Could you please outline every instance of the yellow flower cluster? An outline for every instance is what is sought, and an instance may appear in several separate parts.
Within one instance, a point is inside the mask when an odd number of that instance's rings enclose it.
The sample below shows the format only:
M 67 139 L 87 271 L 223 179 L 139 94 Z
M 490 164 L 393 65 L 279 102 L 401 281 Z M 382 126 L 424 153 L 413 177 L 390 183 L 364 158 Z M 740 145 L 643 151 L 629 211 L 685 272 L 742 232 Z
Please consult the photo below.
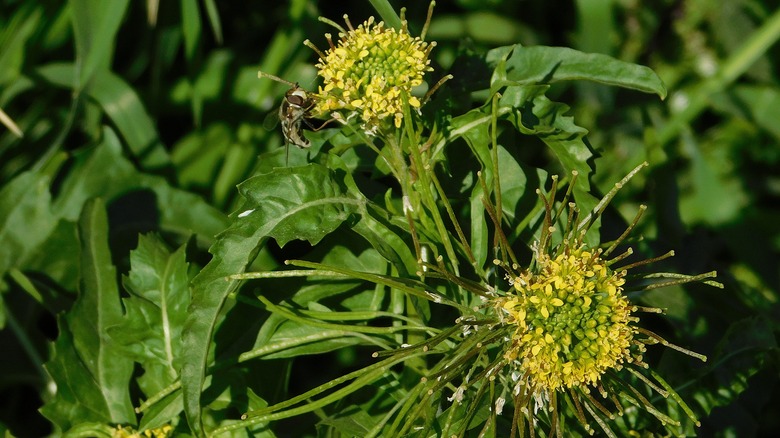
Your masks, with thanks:
M 430 71 L 428 55 L 435 43 L 427 43 L 409 34 L 404 20 L 402 29 L 386 28 L 383 22 L 375 23 L 375 18 L 371 17 L 357 28 L 339 34 L 340 40 L 335 47 L 331 42 L 331 47 L 320 59 L 317 66 L 324 85 L 320 87 L 315 112 L 321 114 L 344 112 L 347 118 L 355 113 L 361 118 L 364 128 L 372 130 L 388 117 L 392 117 L 395 126 L 400 127 L 403 116 L 403 109 L 406 104 L 418 109 L 422 103 L 411 94 L 412 88 L 422 84 L 425 72 Z
M 630 325 L 632 307 L 622 292 L 625 272 L 613 272 L 600 257 L 600 252 L 589 251 L 583 246 L 573 249 L 565 245 L 563 252 L 553 259 L 544 253 L 538 256 L 536 272 L 525 271 L 512 280 L 516 294 L 511 293 L 497 303 L 510 322 L 517 325 L 511 344 L 503 356 L 510 361 L 517 361 L 528 379 L 537 389 L 550 391 L 580 385 L 595 385 L 606 370 L 620 367 L 625 360 L 629 359 L 634 330 Z
M 118 426 L 113 434 L 113 438 L 166 438 L 172 435 L 173 429 L 171 425 L 166 425 L 155 429 L 148 429 L 142 432 L 138 432 L 130 427 L 124 427 Z

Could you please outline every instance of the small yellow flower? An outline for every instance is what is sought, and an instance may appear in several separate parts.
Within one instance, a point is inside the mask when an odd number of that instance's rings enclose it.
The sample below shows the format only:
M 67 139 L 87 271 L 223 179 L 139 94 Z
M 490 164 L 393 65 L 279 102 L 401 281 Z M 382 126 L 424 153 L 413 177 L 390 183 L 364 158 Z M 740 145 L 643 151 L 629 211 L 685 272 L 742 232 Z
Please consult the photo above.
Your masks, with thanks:
M 124 427 L 118 426 L 113 433 L 113 438 L 166 438 L 172 436 L 173 428 L 171 425 L 165 425 L 161 427 L 153 429 L 148 429 L 142 432 L 137 431 L 128 426 Z
M 307 41 L 308 45 L 321 55 L 316 66 L 324 83 L 319 89 L 315 113 L 323 114 L 340 113 L 346 119 L 357 116 L 367 131 L 373 131 L 387 120 L 391 120 L 396 128 L 401 126 L 405 105 L 418 109 L 421 105 L 420 100 L 411 94 L 412 88 L 422 84 L 424 74 L 432 70 L 428 56 L 436 42 L 428 43 L 417 37 L 412 37 L 408 32 L 406 19 L 400 30 L 386 27 L 383 22 L 376 23 L 373 16 L 354 29 L 345 17 L 349 30 L 340 32 L 338 44 L 334 45 L 329 34 L 325 34 L 331 48 L 323 53 Z

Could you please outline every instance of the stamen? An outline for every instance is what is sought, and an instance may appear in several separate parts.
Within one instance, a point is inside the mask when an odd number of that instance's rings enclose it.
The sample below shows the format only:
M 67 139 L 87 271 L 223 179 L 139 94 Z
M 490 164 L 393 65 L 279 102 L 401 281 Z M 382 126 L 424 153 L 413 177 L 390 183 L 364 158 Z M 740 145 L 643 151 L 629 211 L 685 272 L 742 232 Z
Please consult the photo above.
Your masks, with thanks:
M 648 162 L 643 162 L 643 163 L 634 168 L 631 172 L 618 182 L 614 186 L 601 200 L 594 208 L 580 223 L 577 230 L 587 230 L 603 212 L 620 189 L 644 167 L 648 166 Z
M 637 224 L 642 215 L 646 211 L 647 207 L 645 204 L 639 206 L 639 209 L 634 219 L 630 225 L 626 229 L 617 240 L 615 240 L 612 244 L 604 253 L 605 257 L 609 255 L 631 232 Z
M 325 37 L 329 44 L 329 46 L 331 50 L 335 49 L 335 46 L 332 40 L 332 36 L 330 33 L 326 33 L 325 36 Z
M 338 30 L 341 34 L 346 34 L 347 32 L 343 27 L 334 21 L 329 19 L 325 17 L 320 16 L 319 18 L 318 16 L 318 21 L 325 23 L 333 27 Z
M 436 4 L 435 1 L 431 1 L 429 5 L 427 17 L 420 35 L 420 39 L 424 41 L 431 22 L 433 10 Z
M 351 23 L 347 14 L 345 14 L 344 13 L 343 18 L 348 27 L 350 31 L 354 31 L 355 30 Z
M 307 39 L 303 41 L 304 46 L 305 45 L 317 53 L 317 54 L 319 58 L 319 62 L 323 62 L 326 58 L 325 54 L 318 49 L 310 40 Z
M 624 266 L 619 269 L 624 270 L 629 270 L 636 267 L 645 265 L 649 264 L 669 258 L 674 256 L 675 253 L 674 250 L 671 250 L 666 253 L 660 256 L 647 259 L 640 261 Z
M 453 78 L 453 75 L 449 74 L 440 79 L 434 86 L 430 88 L 423 98 L 421 102 L 421 106 L 428 102 L 433 94 L 447 81 Z

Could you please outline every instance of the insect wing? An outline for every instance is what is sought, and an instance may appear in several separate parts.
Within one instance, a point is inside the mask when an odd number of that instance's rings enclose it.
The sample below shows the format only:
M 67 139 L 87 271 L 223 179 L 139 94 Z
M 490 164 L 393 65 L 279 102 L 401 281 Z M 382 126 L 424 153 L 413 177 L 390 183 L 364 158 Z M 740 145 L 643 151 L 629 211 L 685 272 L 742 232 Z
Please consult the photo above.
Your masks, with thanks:
M 280 120 L 279 111 L 275 109 L 275 110 L 271 111 L 264 117 L 262 125 L 265 130 L 271 131 L 275 130 Z

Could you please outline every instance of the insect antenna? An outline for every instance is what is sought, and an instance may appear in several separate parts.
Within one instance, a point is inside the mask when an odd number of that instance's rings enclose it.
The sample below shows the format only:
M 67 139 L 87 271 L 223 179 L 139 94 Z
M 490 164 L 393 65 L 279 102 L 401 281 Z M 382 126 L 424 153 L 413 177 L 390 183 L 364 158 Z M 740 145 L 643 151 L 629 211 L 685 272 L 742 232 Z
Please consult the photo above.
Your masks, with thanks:
M 297 86 L 297 84 L 286 80 L 274 75 L 260 71 L 258 71 L 258 78 L 267 78 L 287 85 L 291 87 L 293 87 Z

